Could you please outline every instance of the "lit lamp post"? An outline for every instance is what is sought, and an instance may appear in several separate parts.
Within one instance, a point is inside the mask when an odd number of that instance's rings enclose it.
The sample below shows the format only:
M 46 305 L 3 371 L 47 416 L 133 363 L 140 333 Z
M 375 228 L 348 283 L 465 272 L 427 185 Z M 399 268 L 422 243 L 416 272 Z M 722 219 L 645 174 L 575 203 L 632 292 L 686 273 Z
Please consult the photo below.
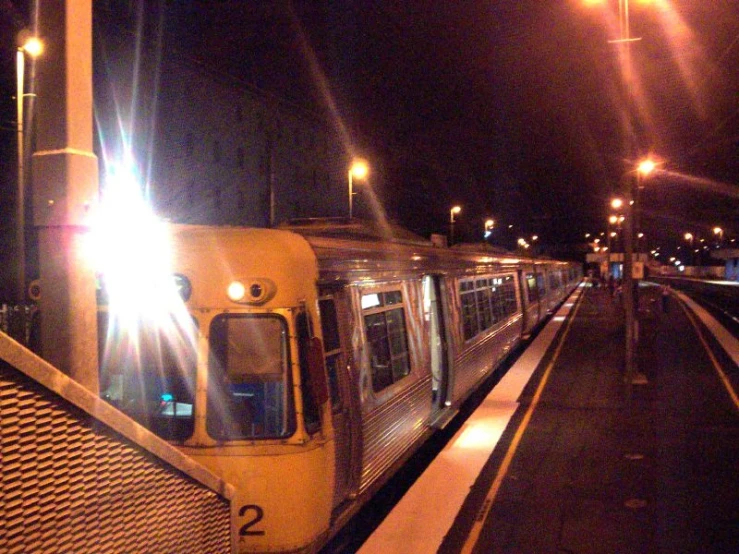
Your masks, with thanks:
M 16 223 L 17 273 L 17 302 L 22 303 L 25 299 L 26 280 L 25 269 L 26 262 L 25 255 L 25 187 L 24 116 L 25 80 L 25 53 L 34 58 L 41 54 L 43 50 L 43 43 L 37 37 L 31 37 L 24 40 L 22 44 L 18 46 L 16 54 L 17 84 L 16 102 L 17 106 L 17 187 Z
M 607 241 L 607 277 L 611 277 L 611 253 L 613 246 L 612 239 L 615 238 L 616 232 L 611 229 L 617 224 L 619 219 L 617 215 L 611 215 L 609 218 L 609 225 Z
M 368 175 L 369 167 L 366 161 L 361 159 L 355 159 L 350 167 L 348 171 L 348 188 L 349 210 L 349 219 L 351 219 L 353 215 L 353 178 L 363 179 Z
M 450 246 L 454 244 L 454 233 L 455 215 L 458 215 L 461 211 L 461 206 L 453 206 L 450 211 Z
M 713 232 L 717 237 L 719 248 L 722 244 L 723 240 L 723 229 L 719 227 L 714 227 Z
M 486 239 L 490 237 L 492 233 L 495 223 L 493 219 L 487 219 L 484 224 L 484 239 Z
M 636 342 L 638 335 L 638 323 L 636 319 L 637 293 L 632 273 L 633 267 L 633 244 L 634 234 L 638 228 L 634 218 L 638 216 L 638 179 L 638 171 L 636 178 L 629 178 L 629 201 L 626 206 L 626 224 L 624 228 L 624 276 L 625 340 L 626 360 L 625 381 L 630 384 L 647 382 L 644 376 L 636 373 Z M 626 158 L 632 158 L 634 154 L 635 140 L 634 106 L 633 79 L 630 44 L 641 39 L 630 37 L 629 4 L 628 0 L 618 0 L 620 37 L 614 40 L 609 40 L 610 43 L 619 45 L 619 55 L 628 116 L 624 121 L 624 136 L 626 147 Z M 605 0 L 587 0 L 588 4 L 602 4 Z M 642 170 L 646 170 L 648 166 L 643 166 Z
M 694 236 L 692 233 L 688 232 L 684 234 L 684 239 L 689 242 L 690 246 L 691 253 L 690 254 L 691 265 L 695 265 L 694 256 L 695 258 L 694 247 Z
M 626 331 L 626 362 L 625 381 L 630 384 L 646 384 L 646 378 L 643 373 L 638 372 L 636 356 L 636 350 L 639 333 L 638 312 L 639 297 L 638 292 L 638 280 L 634 274 L 634 238 L 638 229 L 639 207 L 639 191 L 641 187 L 642 177 L 647 175 L 655 168 L 655 164 L 650 160 L 644 160 L 636 167 L 636 179 L 631 180 L 632 185 L 631 198 L 627 207 L 631 211 L 627 214 L 624 232 L 624 311 Z M 637 254 L 638 252 L 638 238 L 637 240 Z
M 639 239 L 643 237 L 643 233 L 640 232 L 640 205 L 639 198 L 641 189 L 644 187 L 644 180 L 656 167 L 655 162 L 650 159 L 644 159 L 637 165 L 637 186 L 634 201 L 634 228 L 637 233 L 636 250 L 638 256 L 640 251 L 639 246 Z

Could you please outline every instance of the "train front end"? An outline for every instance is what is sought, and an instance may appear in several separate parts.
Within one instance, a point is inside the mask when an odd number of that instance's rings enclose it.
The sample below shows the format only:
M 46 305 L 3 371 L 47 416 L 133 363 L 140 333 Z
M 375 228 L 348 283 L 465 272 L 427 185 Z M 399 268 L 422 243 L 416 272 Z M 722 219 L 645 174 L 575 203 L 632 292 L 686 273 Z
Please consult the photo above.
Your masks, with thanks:
M 307 241 L 294 233 L 274 230 L 173 225 L 167 227 L 171 249 L 168 284 L 135 314 L 131 302 L 109 287 L 105 309 L 101 311 L 101 396 L 234 486 L 237 492 L 232 505 L 232 543 L 234 552 L 310 552 L 326 538 L 330 521 L 334 474 L 334 446 L 316 298 L 317 260 Z

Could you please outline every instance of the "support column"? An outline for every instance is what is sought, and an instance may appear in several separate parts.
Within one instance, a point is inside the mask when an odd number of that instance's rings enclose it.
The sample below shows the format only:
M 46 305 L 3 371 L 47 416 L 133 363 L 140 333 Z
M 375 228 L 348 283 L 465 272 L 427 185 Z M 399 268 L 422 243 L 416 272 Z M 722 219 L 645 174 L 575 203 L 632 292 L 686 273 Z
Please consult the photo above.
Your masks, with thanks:
M 94 269 L 85 261 L 83 244 L 89 231 L 88 223 L 91 209 L 98 202 L 98 163 L 93 151 L 92 34 L 92 0 L 39 0 L 39 34 L 45 38 L 45 56 L 38 61 L 37 86 L 37 147 L 32 159 L 33 175 L 33 222 L 38 231 L 41 292 L 41 349 L 44 358 L 93 392 L 98 394 L 97 317 Z

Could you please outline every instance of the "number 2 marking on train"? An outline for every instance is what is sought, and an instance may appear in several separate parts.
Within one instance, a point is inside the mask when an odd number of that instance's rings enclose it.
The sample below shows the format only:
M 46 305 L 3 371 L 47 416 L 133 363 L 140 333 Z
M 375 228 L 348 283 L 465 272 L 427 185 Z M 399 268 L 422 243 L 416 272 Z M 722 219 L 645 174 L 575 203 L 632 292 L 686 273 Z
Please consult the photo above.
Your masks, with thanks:
M 257 536 L 266 534 L 261 530 L 252 530 L 251 528 L 262 520 L 264 515 L 263 509 L 257 505 L 245 505 L 240 508 L 238 513 L 240 517 L 244 517 L 249 512 L 253 512 L 253 517 L 241 526 L 239 532 L 239 536 Z

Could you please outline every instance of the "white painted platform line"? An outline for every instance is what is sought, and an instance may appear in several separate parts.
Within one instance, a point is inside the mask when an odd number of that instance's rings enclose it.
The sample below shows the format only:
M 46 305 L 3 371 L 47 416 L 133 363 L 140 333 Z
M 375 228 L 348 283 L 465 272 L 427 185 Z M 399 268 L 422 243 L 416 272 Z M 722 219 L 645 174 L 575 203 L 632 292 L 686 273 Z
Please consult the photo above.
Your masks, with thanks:
M 714 336 L 735 364 L 739 367 L 739 341 L 708 312 L 685 294 L 679 291 L 673 290 L 672 292 L 694 312 Z
M 359 554 L 389 554 L 400 553 L 429 554 L 436 553 L 475 481 L 519 405 L 518 398 L 580 295 L 582 288 L 578 288 L 563 305 L 526 350 L 456 434 L 359 550 Z

